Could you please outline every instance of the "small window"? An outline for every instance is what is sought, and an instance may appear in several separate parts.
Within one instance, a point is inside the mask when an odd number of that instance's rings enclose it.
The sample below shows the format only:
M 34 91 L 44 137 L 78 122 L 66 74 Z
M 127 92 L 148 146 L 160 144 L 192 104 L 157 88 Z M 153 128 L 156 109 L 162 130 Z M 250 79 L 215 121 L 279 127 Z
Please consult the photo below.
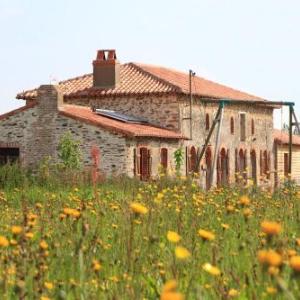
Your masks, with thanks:
M 0 148 L 0 165 L 11 164 L 17 162 L 19 158 L 19 148 Z
M 168 149 L 166 148 L 162 148 L 161 151 L 161 160 L 160 162 L 163 169 L 166 170 L 168 166 Z
M 254 119 L 252 119 L 251 122 L 251 135 L 254 135 L 255 133 L 255 128 Z
M 244 113 L 240 113 L 240 141 L 244 142 L 246 139 L 246 114 Z
M 232 116 L 230 119 L 230 130 L 231 134 L 234 134 L 234 119 Z
M 205 123 L 205 129 L 208 130 L 210 129 L 210 118 L 208 113 L 206 114 Z

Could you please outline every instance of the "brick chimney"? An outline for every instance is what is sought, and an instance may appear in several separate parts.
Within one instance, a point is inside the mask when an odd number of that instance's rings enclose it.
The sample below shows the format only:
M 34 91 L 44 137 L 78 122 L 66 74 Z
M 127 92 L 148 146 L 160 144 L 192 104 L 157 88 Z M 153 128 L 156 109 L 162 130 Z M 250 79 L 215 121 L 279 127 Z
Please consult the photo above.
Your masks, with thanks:
M 120 64 L 116 57 L 116 51 L 113 49 L 109 50 L 98 50 L 96 60 L 93 61 L 93 86 L 96 88 L 100 88 L 105 89 L 114 88 L 119 85 L 120 77 Z

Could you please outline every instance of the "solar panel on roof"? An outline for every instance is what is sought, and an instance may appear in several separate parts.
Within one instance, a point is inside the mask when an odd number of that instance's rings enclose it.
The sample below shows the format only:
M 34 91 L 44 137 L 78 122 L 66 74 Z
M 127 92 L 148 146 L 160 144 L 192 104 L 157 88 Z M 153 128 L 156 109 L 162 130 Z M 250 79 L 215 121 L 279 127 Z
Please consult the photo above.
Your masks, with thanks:
M 149 124 L 148 120 L 147 120 L 144 118 L 126 115 L 112 110 L 98 109 L 95 110 L 96 114 L 104 116 L 110 118 L 127 123 L 144 124 Z

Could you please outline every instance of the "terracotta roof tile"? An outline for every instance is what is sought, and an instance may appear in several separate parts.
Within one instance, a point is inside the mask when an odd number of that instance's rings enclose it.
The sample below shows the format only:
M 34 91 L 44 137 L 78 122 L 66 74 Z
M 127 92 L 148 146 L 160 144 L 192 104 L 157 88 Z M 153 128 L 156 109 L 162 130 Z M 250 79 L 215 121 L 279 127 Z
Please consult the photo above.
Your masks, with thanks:
M 108 89 L 101 89 L 92 87 L 93 81 L 92 74 L 88 74 L 67 80 L 59 83 L 63 93 L 66 98 L 81 97 L 103 97 L 111 95 L 116 95 L 120 96 L 131 95 L 158 94 L 172 93 L 185 94 L 189 94 L 189 85 L 188 87 L 189 78 L 188 74 L 171 69 L 157 66 L 134 63 L 128 63 L 120 66 L 120 83 L 117 87 Z M 193 78 L 193 92 L 195 95 L 212 98 L 223 98 L 239 100 L 264 100 L 264 99 L 242 92 L 197 76 Z M 35 99 L 37 95 L 37 89 L 21 92 L 17 96 L 18 99 Z
M 285 145 L 289 144 L 289 134 L 281 130 L 274 129 L 273 132 L 273 137 L 275 142 L 279 144 Z M 292 144 L 295 145 L 299 145 L 300 147 L 300 136 L 294 135 L 293 134 Z
M 97 126 L 110 130 L 110 131 L 133 137 L 152 137 L 172 139 L 184 139 L 185 137 L 179 133 L 169 130 L 148 125 L 126 123 L 102 116 L 97 114 L 87 107 L 74 105 L 63 105 L 60 109 L 60 113 L 68 117 Z

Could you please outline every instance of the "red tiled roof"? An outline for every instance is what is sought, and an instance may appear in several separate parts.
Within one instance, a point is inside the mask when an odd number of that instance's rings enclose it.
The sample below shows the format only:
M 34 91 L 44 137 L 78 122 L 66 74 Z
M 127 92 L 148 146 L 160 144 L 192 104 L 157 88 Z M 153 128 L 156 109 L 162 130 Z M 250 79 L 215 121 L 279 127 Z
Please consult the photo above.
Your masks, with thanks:
M 152 137 L 172 139 L 184 139 L 185 137 L 179 133 L 169 130 L 152 126 L 151 125 L 135 124 L 126 123 L 102 116 L 97 114 L 87 107 L 75 105 L 63 105 L 60 109 L 60 114 L 80 121 L 88 123 L 92 125 L 101 127 L 108 130 L 128 136 L 135 137 Z
M 189 94 L 189 75 L 172 69 L 150 65 L 134 63 L 128 63 L 120 66 L 120 85 L 114 88 L 104 89 L 94 88 L 92 74 L 85 75 L 64 81 L 59 83 L 63 93 L 66 98 L 93 97 L 103 97 L 113 95 L 123 96 L 130 95 L 161 94 L 171 93 L 184 94 Z M 264 100 L 264 99 L 236 90 L 200 77 L 194 76 L 192 88 L 195 95 L 218 99 L 222 98 L 247 101 L 254 100 Z M 23 92 L 17 95 L 17 99 L 35 99 L 37 95 L 37 89 Z
M 24 111 L 28 109 L 33 108 L 36 104 L 36 102 L 34 101 L 30 103 L 17 109 L 11 111 L 3 114 L 1 115 L 0 116 L 0 120 L 3 120 L 9 117 Z
M 274 129 L 273 131 L 273 135 L 274 141 L 275 142 L 282 145 L 286 145 L 289 144 L 289 134 L 281 130 Z M 293 134 L 292 143 L 294 145 L 300 146 L 300 136 L 294 135 Z

